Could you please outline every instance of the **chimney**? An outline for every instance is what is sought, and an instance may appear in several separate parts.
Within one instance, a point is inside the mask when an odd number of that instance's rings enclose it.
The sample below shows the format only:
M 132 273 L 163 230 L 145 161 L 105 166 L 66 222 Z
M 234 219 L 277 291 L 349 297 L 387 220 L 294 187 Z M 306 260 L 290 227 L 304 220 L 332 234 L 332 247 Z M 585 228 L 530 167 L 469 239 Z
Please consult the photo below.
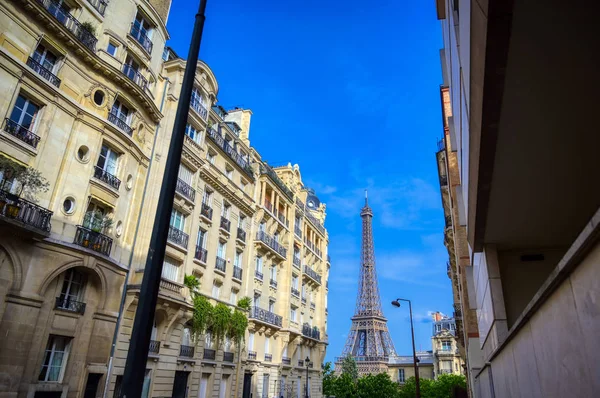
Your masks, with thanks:
M 234 122 L 241 128 L 240 137 L 243 140 L 248 143 L 249 139 L 250 121 L 251 121 L 252 111 L 248 109 L 237 108 L 230 110 L 228 110 L 225 119 L 226 122 Z

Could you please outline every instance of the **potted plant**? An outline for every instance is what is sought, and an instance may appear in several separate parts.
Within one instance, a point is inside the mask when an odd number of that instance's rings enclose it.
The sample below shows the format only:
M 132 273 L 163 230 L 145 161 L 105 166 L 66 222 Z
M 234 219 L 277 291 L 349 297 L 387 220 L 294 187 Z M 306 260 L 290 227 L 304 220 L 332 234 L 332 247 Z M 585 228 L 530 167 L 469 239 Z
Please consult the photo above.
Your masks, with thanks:
M 96 27 L 91 22 L 87 21 L 82 23 L 81 22 L 81 27 L 92 35 L 95 36 L 96 36 Z
M 15 197 L 23 197 L 27 200 L 34 203 L 38 202 L 37 193 L 49 191 L 49 182 L 43 177 L 41 172 L 35 168 L 23 166 L 5 157 L 0 157 L 0 171 L 2 171 L 2 180 L 0 183 L 0 191 L 3 193 L 0 196 L 0 213 L 6 208 L 5 214 L 9 217 L 14 218 L 18 216 L 20 209 L 20 203 L 16 200 L 9 201 L 11 193 L 5 191 L 6 186 L 10 181 L 11 187 L 15 187 L 19 190 Z

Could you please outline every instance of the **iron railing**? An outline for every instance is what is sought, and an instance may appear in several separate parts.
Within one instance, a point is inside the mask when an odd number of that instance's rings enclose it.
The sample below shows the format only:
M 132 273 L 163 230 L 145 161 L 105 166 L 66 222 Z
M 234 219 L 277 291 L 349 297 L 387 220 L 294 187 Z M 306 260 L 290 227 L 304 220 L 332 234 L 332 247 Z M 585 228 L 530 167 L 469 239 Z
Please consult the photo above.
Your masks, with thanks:
M 297 267 L 299 270 L 301 267 L 301 261 L 300 257 L 293 256 L 293 265 Z
M 260 165 L 260 173 L 269 177 L 287 197 L 291 200 L 293 200 L 293 193 L 281 180 L 277 175 L 275 171 L 268 165 L 265 163 Z
M 128 64 L 123 64 L 122 72 L 132 81 L 137 85 L 144 91 L 145 91 L 148 85 L 147 79 L 136 69 L 132 66 Z
M 274 238 L 263 231 L 257 231 L 256 239 L 266 244 L 270 248 L 283 257 L 287 257 L 287 249 L 281 245 Z
M 136 39 L 141 46 L 146 50 L 148 54 L 152 53 L 153 44 L 149 37 L 147 36 L 146 32 L 134 23 L 132 23 L 130 33 L 132 37 Z
M 29 57 L 26 64 L 38 74 L 46 80 L 58 88 L 60 86 L 61 80 L 50 71 L 41 64 L 31 57 Z
M 50 231 L 51 227 L 50 222 L 53 212 L 8 192 L 0 190 L 0 216 L 9 219 L 16 220 L 23 224 L 34 228 L 46 233 Z
M 121 181 L 115 176 L 98 166 L 95 166 L 94 173 L 94 177 L 99 180 L 104 182 L 113 188 L 117 190 L 119 190 Z
M 263 309 L 257 306 L 253 306 L 249 317 L 278 327 L 282 327 L 282 316 L 278 315 L 274 313 Z
M 226 217 L 222 216 L 221 217 L 220 224 L 220 228 L 228 232 L 230 231 L 230 227 L 231 223 L 230 222 Z
M 295 234 L 300 238 L 302 238 L 302 231 L 300 227 L 298 226 L 300 225 L 296 225 L 294 229 Z
M 234 361 L 234 353 L 232 352 L 224 352 L 223 355 L 223 360 L 224 362 L 228 362 L 233 363 Z
M 282 357 L 282 364 L 287 365 L 291 365 L 291 358 L 287 357 Z
M 107 5 L 108 4 L 107 1 L 99 0 L 87 0 L 89 4 L 96 9 L 102 16 L 104 16 Z
M 310 308 L 314 310 L 316 309 L 316 304 L 313 302 L 310 303 Z
M 292 287 L 291 290 L 291 294 L 297 297 L 300 297 L 300 293 L 297 288 Z
M 248 351 L 248 352 L 247 356 L 249 360 L 256 360 L 257 354 L 255 351 Z
M 207 250 L 198 245 L 196 247 L 195 255 L 194 257 L 198 260 L 204 263 L 206 263 L 207 259 Z
M 263 279 L 263 274 L 257 270 L 255 270 L 255 278 L 256 278 L 262 281 Z
M 176 186 L 176 192 L 180 193 L 183 196 L 189 199 L 193 202 L 195 199 L 195 190 L 188 184 L 184 181 L 182 179 L 178 178 Z
M 272 279 L 270 279 L 270 286 L 276 288 L 277 288 L 278 283 L 277 282 L 276 280 Z
M 234 266 L 233 269 L 233 278 L 240 280 L 242 280 L 242 275 L 243 271 L 242 268 L 238 267 L 239 266 Z
M 193 109 L 200 115 L 202 119 L 206 120 L 208 115 L 208 111 L 204 105 L 198 100 L 195 100 L 193 98 L 190 104 Z
M 108 121 L 115 125 L 120 129 L 126 133 L 127 135 L 132 136 L 133 132 L 132 128 L 128 125 L 127 121 L 123 120 L 121 117 L 116 114 L 112 112 L 108 112 Z
M 267 199 L 265 197 L 264 205 L 267 210 L 272 213 L 273 211 L 273 206 L 271 202 Z
M 265 353 L 264 358 L 265 362 L 272 362 L 272 354 L 269 354 Z
M 160 341 L 151 340 L 149 346 L 149 353 L 154 354 L 158 354 L 160 349 L 160 345 L 161 345 Z
M 454 318 L 457 319 L 462 319 L 462 309 L 459 303 L 455 303 L 453 304 L 454 308 Z
M 306 304 L 307 300 L 306 297 L 302 297 L 301 300 L 302 303 L 305 304 Z
M 55 308 L 83 315 L 85 311 L 86 307 L 86 303 L 70 299 L 69 297 L 63 296 L 59 296 L 61 297 L 56 297 Z
M 241 240 L 241 241 L 245 242 L 246 238 L 246 230 L 245 232 L 242 228 L 238 228 L 237 231 L 237 239 Z
M 93 33 L 91 32 L 67 11 L 62 8 L 60 4 L 53 0 L 37 0 L 56 20 L 64 26 L 85 46 L 94 53 L 96 47 L 97 39 Z
M 317 219 L 309 212 L 309 211 L 305 213 L 306 218 L 308 219 L 315 228 L 317 228 L 322 235 L 325 235 L 325 229 Z
M 201 210 L 201 215 L 205 217 L 210 220 L 212 220 L 213 209 L 208 205 L 204 203 L 202 203 Z
M 189 239 L 188 235 L 182 231 L 172 226 L 169 226 L 168 237 L 169 241 L 185 248 L 187 248 Z
M 304 367 L 304 360 L 298 360 L 298 366 L 300 367 Z
M 309 324 L 305 323 L 302 328 L 302 333 L 304 336 L 318 340 L 320 340 L 320 330 L 316 327 L 311 327 Z
M 204 348 L 203 353 L 203 359 L 211 360 L 215 360 L 216 356 L 216 351 L 217 350 Z
M 17 123 L 8 118 L 5 118 L 3 126 L 3 130 L 7 133 L 24 142 L 36 149 L 41 138 L 35 134 Z
M 92 230 L 80 225 L 76 226 L 76 234 L 73 243 L 83 247 L 88 248 L 105 255 L 110 256 L 113 240 L 109 237 L 99 232 Z
M 304 273 L 309 277 L 318 283 L 321 284 L 321 276 L 315 271 L 310 267 L 308 265 L 304 265 Z
M 278 220 L 287 227 L 289 228 L 289 222 L 285 216 L 281 211 L 277 210 L 276 211 L 276 215 Z
M 215 268 L 220 271 L 224 273 L 226 272 L 226 261 L 225 259 L 218 256 L 216 258 Z
M 231 146 L 217 131 L 213 129 L 209 129 L 207 135 L 213 142 L 223 150 L 227 156 L 231 159 L 248 175 L 253 178 L 253 174 L 251 169 L 249 167 L 248 161 Z
M 195 347 L 193 346 L 181 345 L 180 348 L 180 352 L 179 356 L 182 357 L 192 358 L 194 357 Z

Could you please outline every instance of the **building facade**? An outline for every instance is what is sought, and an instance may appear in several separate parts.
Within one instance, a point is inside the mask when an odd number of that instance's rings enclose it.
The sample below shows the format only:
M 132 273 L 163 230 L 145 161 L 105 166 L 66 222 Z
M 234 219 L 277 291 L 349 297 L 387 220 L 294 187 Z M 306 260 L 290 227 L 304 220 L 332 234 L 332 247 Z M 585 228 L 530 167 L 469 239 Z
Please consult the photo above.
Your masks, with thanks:
M 588 35 L 584 27 L 594 23 L 595 8 L 577 0 L 566 8 L 556 1 L 545 2 L 543 8 L 522 0 L 507 2 L 493 0 L 473 1 L 441 0 L 436 2 L 445 47 L 441 50 L 443 79 L 441 94 L 444 134 L 438 147 L 437 158 L 445 217 L 445 237 L 450 259 L 448 270 L 453 284 L 459 349 L 464 349 L 471 397 L 586 397 L 600 395 L 596 337 L 600 329 L 596 308 L 600 287 L 598 227 L 600 189 L 596 183 L 596 148 L 600 140 L 595 131 L 594 105 L 598 82 L 590 78 L 598 65 L 596 58 L 589 56 L 589 49 L 598 47 L 598 37 Z
M 415 376 L 413 356 L 396 356 L 388 360 L 387 372 L 392 380 L 397 382 L 403 384 L 410 378 Z M 416 355 L 419 361 L 418 363 L 419 377 L 421 379 L 434 379 L 435 375 L 434 366 L 434 354 L 430 351 L 418 351 Z
M 459 351 L 457 337 L 455 319 L 447 317 L 437 311 L 433 314 L 432 337 L 432 349 L 434 372 L 436 377 L 443 374 L 447 374 L 464 375 L 464 361 Z

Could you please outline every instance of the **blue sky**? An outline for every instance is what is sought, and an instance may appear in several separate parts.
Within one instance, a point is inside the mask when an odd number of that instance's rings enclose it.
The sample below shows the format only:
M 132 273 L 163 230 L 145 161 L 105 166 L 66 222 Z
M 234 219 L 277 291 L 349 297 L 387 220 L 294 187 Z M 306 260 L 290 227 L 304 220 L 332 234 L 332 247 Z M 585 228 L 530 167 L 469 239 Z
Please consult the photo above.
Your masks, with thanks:
M 403 355 L 411 353 L 408 308 L 392 308 L 390 302 L 397 297 L 412 299 L 414 308 L 417 348 L 430 349 L 431 323 L 428 313 L 437 310 L 451 314 L 451 285 L 446 273 L 447 254 L 443 245 L 443 216 L 434 153 L 437 139 L 442 135 L 439 87 L 441 80 L 439 49 L 443 46 L 433 0 L 387 0 L 371 1 L 307 0 L 300 2 L 265 0 L 208 0 L 207 16 L 200 56 L 214 71 L 220 86 L 218 101 L 226 108 L 237 106 L 253 109 L 250 142 L 270 164 L 299 163 L 305 184 L 314 188 L 321 200 L 326 203 L 332 265 L 330 277 L 327 361 L 341 354 L 354 312 L 360 256 L 361 230 L 360 209 L 364 201 L 363 191 L 367 187 L 374 214 L 374 236 L 382 304 L 397 351 Z M 182 56 L 186 56 L 197 2 L 174 0 L 168 26 L 171 36 L 169 44 Z

